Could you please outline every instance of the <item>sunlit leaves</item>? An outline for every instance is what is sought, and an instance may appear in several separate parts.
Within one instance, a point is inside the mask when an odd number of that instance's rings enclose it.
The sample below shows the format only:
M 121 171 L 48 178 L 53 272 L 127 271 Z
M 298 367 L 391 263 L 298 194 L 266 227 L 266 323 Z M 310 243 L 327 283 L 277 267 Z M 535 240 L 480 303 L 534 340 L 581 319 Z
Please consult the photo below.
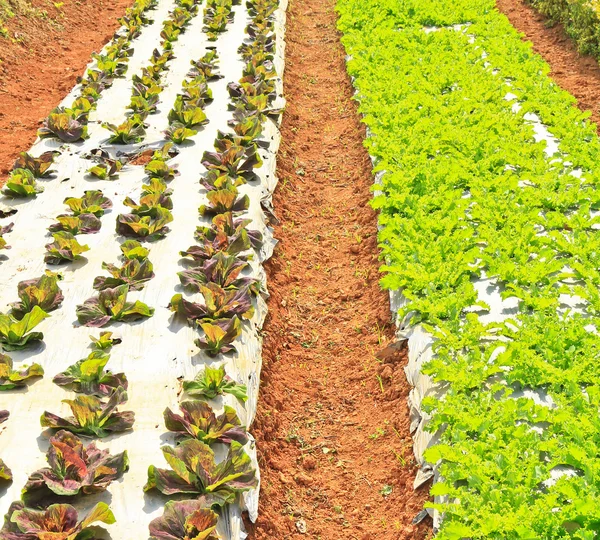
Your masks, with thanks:
M 85 446 L 82 440 L 77 436 L 67 431 L 59 431 L 50 440 L 50 445 L 46 458 L 48 462 L 48 467 L 40 469 L 30 475 L 22 492 L 22 498 L 27 506 L 34 506 L 43 505 L 45 501 L 61 496 L 71 497 L 81 494 L 88 495 L 103 492 L 115 480 L 121 477 L 129 469 L 129 463 L 126 451 L 112 456 L 108 450 L 99 450 L 93 442 Z
M 189 396 L 199 398 L 214 399 L 217 395 L 230 394 L 243 401 L 247 401 L 247 389 L 246 385 L 240 384 L 233 380 L 226 374 L 224 365 L 214 368 L 208 366 L 191 381 L 183 381 L 183 388 Z
M 154 314 L 154 309 L 149 307 L 139 300 L 132 302 L 127 301 L 127 297 L 129 290 L 128 285 L 122 285 L 117 287 L 100 291 L 98 295 L 90 298 L 76 308 L 77 317 L 80 324 L 92 327 L 104 327 L 112 321 L 118 321 L 129 322 L 150 317 Z
M 124 389 L 120 388 L 112 393 L 106 403 L 96 396 L 88 395 L 81 395 L 72 400 L 63 400 L 71 409 L 73 416 L 64 418 L 49 412 L 44 412 L 40 420 L 42 427 L 66 430 L 73 433 L 102 438 L 106 437 L 112 434 L 132 430 L 135 416 L 132 411 L 119 412 L 117 409 L 120 404 L 127 400 L 127 395 Z

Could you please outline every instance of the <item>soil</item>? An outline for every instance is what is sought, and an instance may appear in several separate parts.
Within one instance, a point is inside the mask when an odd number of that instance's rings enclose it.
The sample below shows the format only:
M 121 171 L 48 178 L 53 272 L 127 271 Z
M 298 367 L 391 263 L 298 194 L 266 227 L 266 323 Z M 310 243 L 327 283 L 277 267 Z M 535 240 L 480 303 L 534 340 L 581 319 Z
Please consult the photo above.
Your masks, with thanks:
M 8 38 L 0 37 L 0 184 L 12 165 L 18 153 L 27 150 L 35 140 L 37 129 L 41 122 L 72 88 L 90 60 L 92 52 L 99 52 L 120 25 L 116 20 L 125 13 L 125 9 L 133 4 L 133 0 L 69 0 L 54 3 L 47 0 L 34 0 L 28 13 L 15 16 L 7 22 Z
M 379 289 L 376 213 L 370 208 L 372 178 L 370 158 L 363 146 L 365 131 L 359 120 L 353 90 L 345 68 L 345 54 L 336 29 L 335 0 L 291 0 L 288 10 L 285 86 L 287 104 L 282 123 L 282 144 L 278 161 L 280 184 L 273 201 L 281 223 L 274 232 L 280 243 L 267 267 L 270 294 L 268 319 L 265 326 L 264 363 L 257 418 L 252 431 L 257 439 L 262 480 L 259 518 L 249 537 L 255 539 L 317 538 L 322 539 L 426 539 L 432 522 L 413 525 L 412 520 L 422 509 L 428 490 L 412 491 L 416 469 L 412 452 L 407 403 L 409 389 L 403 370 L 406 360 L 405 348 L 381 361 L 374 356 L 395 339 L 388 295 Z
M 600 124 L 600 67 L 596 58 L 578 54 L 576 45 L 566 33 L 562 25 L 558 24 L 550 24 L 547 18 L 539 13 L 524 0 L 496 0 L 497 8 L 507 16 L 513 26 L 524 34 L 524 39 L 533 43 L 533 49 L 544 58 L 551 68 L 550 75 L 558 85 L 576 97 L 580 110 L 591 112 L 591 119 L 595 124 Z

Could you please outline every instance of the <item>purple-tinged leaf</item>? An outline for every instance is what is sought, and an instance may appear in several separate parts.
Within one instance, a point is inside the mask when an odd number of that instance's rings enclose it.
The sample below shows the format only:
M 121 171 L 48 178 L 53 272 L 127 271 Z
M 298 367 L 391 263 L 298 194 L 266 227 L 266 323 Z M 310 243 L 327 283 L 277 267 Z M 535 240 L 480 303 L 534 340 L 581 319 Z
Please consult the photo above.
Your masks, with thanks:
M 40 364 L 35 363 L 28 367 L 25 366 L 18 370 L 13 369 L 13 360 L 8 356 L 0 353 L 0 391 L 13 390 L 11 389 L 24 387 L 33 380 L 32 379 L 42 377 L 44 373 L 43 369 Z
M 214 453 L 208 445 L 196 439 L 189 439 L 182 442 L 175 448 L 166 446 L 162 450 L 165 458 L 173 470 L 160 469 L 150 465 L 148 472 L 148 481 L 144 487 L 145 491 L 156 489 L 166 495 L 174 495 L 179 493 L 202 494 L 213 493 L 219 495 L 225 501 L 233 501 L 238 493 L 257 487 L 258 483 L 255 470 L 248 455 L 241 444 L 232 440 L 226 458 L 218 464 L 215 461 Z
M 85 358 L 68 367 L 65 371 L 56 375 L 53 380 L 55 384 L 65 387 L 78 393 L 103 397 L 109 396 L 119 388 L 128 389 L 128 382 L 124 373 L 113 374 L 113 373 L 104 369 L 110 357 L 109 354 L 101 350 L 94 350 Z
M 60 231 L 52 234 L 54 242 L 50 243 L 45 246 L 47 250 L 44 259 L 46 263 L 54 265 L 60 264 L 66 262 L 71 262 L 79 258 L 82 253 L 89 251 L 89 246 L 80 244 L 75 237 L 70 232 Z
M 210 445 L 217 442 L 227 444 L 234 440 L 241 444 L 245 444 L 248 440 L 248 435 L 246 429 L 241 423 L 234 409 L 226 405 L 222 414 L 216 415 L 208 403 L 198 400 L 189 400 L 180 403 L 181 414 L 176 414 L 168 408 L 164 411 L 165 426 L 171 431 L 175 432 L 181 437 L 191 437 L 202 441 Z
M 7 245 L 6 241 L 3 237 L 3 235 L 11 232 L 13 228 L 14 224 L 15 223 L 9 223 L 8 225 L 1 227 L 0 228 L 0 250 L 3 249 L 9 249 L 12 247 Z
M 219 354 L 231 352 L 237 350 L 232 343 L 241 335 L 241 322 L 235 315 L 232 319 L 223 319 L 219 320 L 214 323 L 201 323 L 201 329 L 205 332 L 205 336 L 194 341 L 198 347 L 206 352 L 210 356 L 215 356 Z
M 129 285 L 129 290 L 136 291 L 143 289 L 145 283 L 155 276 L 152 263 L 147 258 L 141 262 L 135 259 L 125 261 L 125 263 L 122 267 L 118 267 L 112 264 L 103 263 L 102 267 L 110 273 L 112 277 L 99 276 L 94 279 L 93 288 L 99 291 L 124 285 Z
M 101 228 L 101 220 L 92 214 L 83 214 L 76 216 L 68 214 L 62 214 L 57 217 L 57 223 L 53 224 L 48 227 L 48 230 L 52 232 L 64 231 L 73 235 L 82 234 L 96 234 Z
M 214 399 L 217 395 L 230 394 L 245 402 L 247 399 L 247 385 L 239 384 L 226 374 L 224 364 L 219 367 L 215 368 L 208 366 L 191 381 L 183 381 L 183 390 L 191 397 L 199 398 Z
M 153 520 L 149 526 L 151 540 L 219 540 L 220 536 L 216 532 L 218 521 L 218 515 L 212 510 L 206 506 L 206 502 L 202 500 L 186 500 L 184 501 L 170 501 L 166 503 L 164 512 L 162 516 Z
M 81 439 L 68 431 L 60 430 L 55 436 L 50 439 L 50 447 L 47 453 L 47 460 L 50 467 L 43 468 L 31 474 L 22 492 L 22 499 L 28 507 L 44 505 L 57 496 L 74 496 L 80 494 L 88 495 L 105 491 L 112 482 L 121 477 L 129 468 L 129 463 L 126 451 L 112 456 L 108 450 L 99 450 L 93 442 L 86 447 Z
M 122 432 L 132 429 L 135 416 L 132 411 L 118 412 L 117 406 L 127 400 L 127 395 L 124 389 L 120 388 L 113 392 L 106 403 L 94 396 L 81 395 L 73 400 L 62 400 L 69 405 L 73 413 L 74 417 L 62 418 L 45 410 L 40 420 L 42 427 L 65 430 L 86 436 L 103 438 L 113 433 Z
M 49 176 L 52 172 L 50 168 L 54 161 L 55 156 L 61 154 L 56 151 L 46 151 L 37 158 L 32 156 L 26 152 L 21 152 L 14 163 L 12 169 L 27 169 L 37 178 L 41 178 Z
M 73 506 L 66 504 L 54 504 L 43 510 L 36 510 L 25 508 L 22 502 L 18 501 L 12 504 L 6 516 L 4 525 L 0 533 L 0 540 L 99 540 L 97 527 L 90 529 L 90 525 L 96 522 L 111 524 L 115 523 L 114 515 L 105 503 L 101 502 L 94 507 L 83 520 L 79 521 L 77 510 Z
M 17 319 L 22 319 L 24 315 L 32 310 L 34 306 L 38 306 L 47 313 L 53 311 L 59 307 L 64 299 L 64 296 L 57 282 L 63 278 L 59 274 L 48 271 L 39 278 L 19 282 L 17 288 L 20 301 L 11 304 L 11 314 Z
M 128 322 L 137 320 L 147 317 L 151 317 L 154 313 L 154 309 L 139 301 L 133 302 L 127 302 L 127 295 L 130 288 L 126 285 L 122 285 L 112 289 L 107 289 L 100 291 L 98 295 L 88 299 L 81 305 L 77 306 L 76 311 L 77 317 L 80 324 L 91 327 L 102 327 L 106 325 L 111 321 L 119 321 Z

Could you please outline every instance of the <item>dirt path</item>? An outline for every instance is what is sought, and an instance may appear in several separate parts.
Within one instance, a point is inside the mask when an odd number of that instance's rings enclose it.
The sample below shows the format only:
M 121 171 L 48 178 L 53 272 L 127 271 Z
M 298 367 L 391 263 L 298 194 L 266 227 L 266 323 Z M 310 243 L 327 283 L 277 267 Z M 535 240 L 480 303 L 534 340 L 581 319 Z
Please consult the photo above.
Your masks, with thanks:
M 415 527 L 410 523 L 421 508 L 427 491 L 415 494 L 411 488 L 415 473 L 409 433 L 406 399 L 409 390 L 402 368 L 405 362 L 405 352 L 381 365 L 374 355 L 393 338 L 388 296 L 379 289 L 375 214 L 368 205 L 372 181 L 370 161 L 362 143 L 364 136 L 344 64 L 344 51 L 337 32 L 333 0 L 291 0 L 288 12 L 285 88 L 288 105 L 283 118 L 283 141 L 279 159 L 280 186 L 275 197 L 275 208 L 282 225 L 276 228 L 276 236 L 281 242 L 268 268 L 271 296 L 264 348 L 265 360 L 257 421 L 253 430 L 258 440 L 262 478 L 261 510 L 251 538 L 386 539 L 426 538 L 430 524 Z
M 35 140 L 38 125 L 71 89 L 91 58 L 91 53 L 100 50 L 120 25 L 116 19 L 124 14 L 126 7 L 133 5 L 133 0 L 89 0 L 56 2 L 37 0 L 33 2 L 33 11 L 23 14 L 18 14 L 7 22 L 8 38 L 0 37 L 0 185 L 19 152 L 27 150 Z M 40 15 L 43 10 L 47 15 Z
M 600 124 L 600 68 L 596 59 L 589 56 L 582 56 L 577 53 L 576 45 L 567 35 L 561 25 L 548 26 L 547 19 L 523 0 L 497 0 L 497 8 L 506 15 L 514 27 L 525 35 L 525 39 L 532 42 L 534 50 L 544 58 L 551 68 L 551 75 L 558 85 L 569 92 L 577 98 L 579 109 L 592 112 L 592 120 L 597 124 Z

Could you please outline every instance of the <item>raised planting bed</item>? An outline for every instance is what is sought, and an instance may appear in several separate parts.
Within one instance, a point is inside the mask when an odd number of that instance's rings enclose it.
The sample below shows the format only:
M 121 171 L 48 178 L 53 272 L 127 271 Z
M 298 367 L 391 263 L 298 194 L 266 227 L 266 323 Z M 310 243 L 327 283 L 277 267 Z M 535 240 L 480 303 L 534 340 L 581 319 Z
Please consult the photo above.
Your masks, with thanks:
M 596 538 L 600 497 L 596 479 L 598 464 L 598 288 L 598 168 L 600 145 L 595 128 L 574 105 L 574 99 L 548 79 L 549 68 L 520 37 L 492 2 L 431 0 L 411 2 L 340 0 L 338 4 L 348 63 L 369 135 L 366 143 L 374 163 L 378 193 L 373 204 L 380 210 L 380 244 L 386 259 L 384 284 L 398 313 L 399 337 L 408 339 L 410 354 L 407 375 L 414 388 L 410 398 L 416 457 L 422 464 L 416 487 L 433 478 L 429 508 L 438 538 Z
M 37 143 L 15 165 L 0 202 L 0 240 L 3 286 L 0 292 L 0 343 L 7 356 L 2 356 L 0 405 L 2 421 L 0 481 L 6 486 L 0 498 L 0 511 L 9 515 L 1 534 L 41 534 L 57 520 L 74 534 L 85 535 L 90 524 L 105 527 L 113 540 L 182 538 L 193 532 L 200 537 L 245 538 L 242 511 L 256 520 L 260 479 L 254 441 L 249 430 L 255 415 L 261 367 L 261 329 L 266 313 L 267 287 L 262 263 L 271 256 L 275 244 L 265 211 L 277 182 L 275 169 L 282 99 L 285 5 L 274 0 L 239 2 L 158 1 L 136 3 L 113 39 L 91 63 L 81 81 L 42 125 Z

